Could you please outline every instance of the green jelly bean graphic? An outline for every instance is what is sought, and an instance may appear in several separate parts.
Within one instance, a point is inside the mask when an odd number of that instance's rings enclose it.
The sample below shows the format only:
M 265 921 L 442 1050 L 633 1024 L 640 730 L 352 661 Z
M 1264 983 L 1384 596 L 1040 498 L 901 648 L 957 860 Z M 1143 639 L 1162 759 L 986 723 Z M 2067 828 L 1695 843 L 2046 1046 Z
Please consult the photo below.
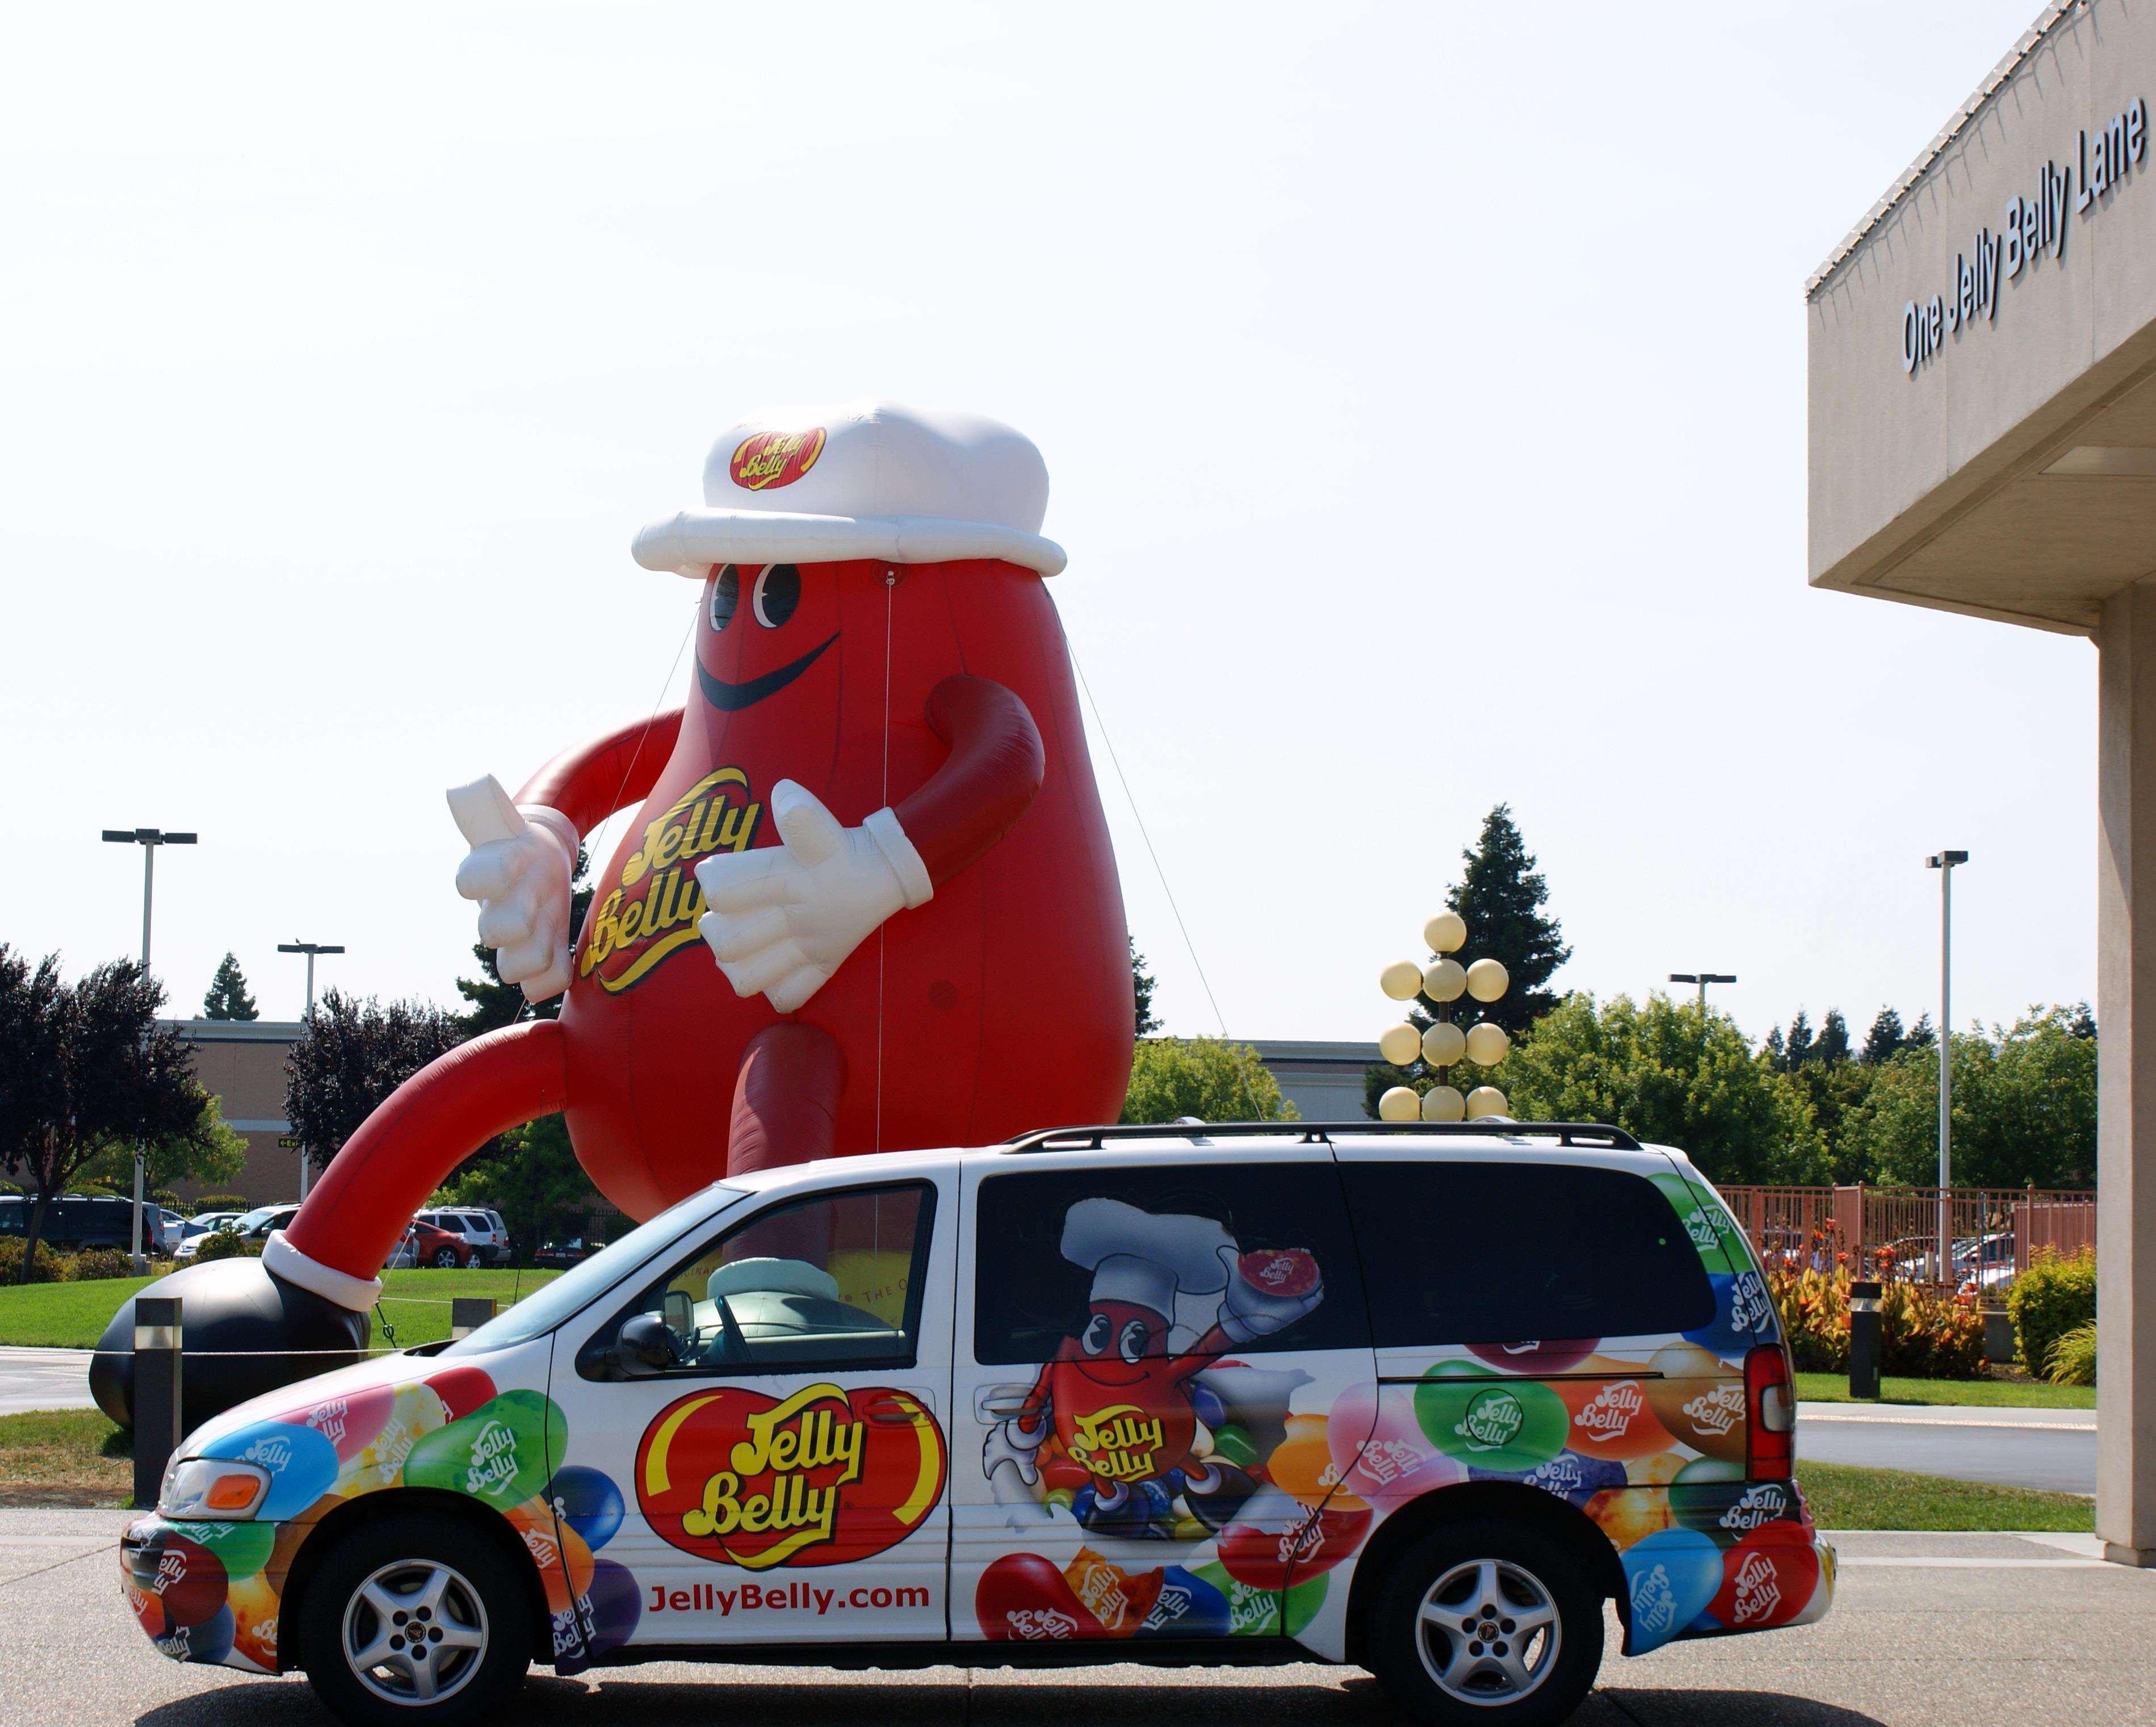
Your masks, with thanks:
M 1704 1267 L 1711 1274 L 1735 1272 L 1756 1268 L 1745 1236 L 1725 1209 L 1710 1194 L 1672 1170 L 1650 1179 L 1662 1191 L 1700 1254 Z
M 178 1526 L 186 1535 L 214 1554 L 223 1566 L 228 1580 L 235 1582 L 258 1573 L 268 1560 L 275 1545 L 278 1525 L 270 1522 L 237 1522 L 213 1524 L 189 1524 Z
M 516 1389 L 496 1395 L 465 1416 L 426 1435 L 413 1447 L 403 1467 L 403 1480 L 407 1485 L 440 1488 L 475 1496 L 501 1509 L 518 1504 L 536 1493 L 549 1477 L 544 1437 L 548 1424 L 565 1425 L 562 1412 L 542 1392 Z
M 1247 1430 L 1240 1424 L 1231 1422 L 1223 1425 L 1214 1435 L 1214 1454 L 1227 1462 L 1246 1470 L 1259 1460 L 1257 1448 Z
M 1325 1601 L 1330 1581 L 1330 1575 L 1322 1574 L 1296 1585 L 1283 1592 L 1256 1587 L 1233 1578 L 1217 1561 L 1192 1569 L 1191 1575 L 1220 1591 L 1229 1605 L 1230 1636 L 1297 1635 L 1315 1616 Z M 1286 1613 L 1285 1628 L 1281 1620 L 1283 1604 Z
M 1566 1447 L 1570 1416 L 1563 1401 L 1546 1385 L 1529 1380 L 1496 1380 L 1472 1364 L 1448 1361 L 1432 1367 L 1414 1394 L 1414 1415 L 1424 1435 L 1445 1453 L 1480 1469 L 1523 1473 L 1551 1460 Z

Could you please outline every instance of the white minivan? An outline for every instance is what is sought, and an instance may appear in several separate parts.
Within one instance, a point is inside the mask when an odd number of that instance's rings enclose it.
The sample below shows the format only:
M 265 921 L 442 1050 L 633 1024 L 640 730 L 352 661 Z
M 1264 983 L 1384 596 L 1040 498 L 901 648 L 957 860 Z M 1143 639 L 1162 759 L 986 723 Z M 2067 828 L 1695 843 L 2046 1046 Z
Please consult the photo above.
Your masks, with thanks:
M 1562 1720 L 1593 1684 L 1612 1597 L 1632 1654 L 1685 1637 L 1808 1623 L 1828 1611 L 1835 1569 L 1792 1478 L 1794 1406 L 1788 1354 L 1750 1246 L 1684 1155 L 1591 1126 L 1287 1124 L 1067 1130 L 984 1149 L 855 1157 L 730 1178 L 660 1215 L 459 1342 L 391 1355 L 285 1388 L 220 1416 L 182 1442 L 157 1505 L 123 1540 L 123 1589 L 142 1627 L 173 1658 L 308 1674 L 325 1703 L 351 1723 L 476 1722 L 500 1710 L 534 1660 L 560 1670 L 664 1658 L 854 1666 L 1348 1662 L 1370 1668 L 1422 1719 L 1514 1724 Z

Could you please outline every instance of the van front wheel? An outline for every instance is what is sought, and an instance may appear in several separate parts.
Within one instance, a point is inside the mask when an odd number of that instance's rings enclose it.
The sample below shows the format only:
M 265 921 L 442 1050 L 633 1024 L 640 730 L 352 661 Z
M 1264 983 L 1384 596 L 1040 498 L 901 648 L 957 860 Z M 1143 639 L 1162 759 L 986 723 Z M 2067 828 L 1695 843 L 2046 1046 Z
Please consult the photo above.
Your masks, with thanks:
M 491 1543 L 471 1539 L 459 1524 L 405 1512 L 361 1529 L 345 1538 L 326 1557 L 307 1588 L 300 1644 L 309 1678 L 321 1701 L 351 1727 L 459 1727 L 491 1719 L 525 1677 L 532 1650 L 531 1615 L 526 1592 L 508 1558 Z
M 1494 1518 L 1445 1524 L 1416 1544 L 1396 1566 L 1374 1606 L 1369 1645 L 1373 1670 L 1396 1699 L 1424 1720 L 1445 1724 L 1481 1723 L 1486 1727 L 1551 1727 L 1569 1717 L 1590 1691 L 1604 1652 L 1601 1601 L 1578 1555 L 1540 1530 Z

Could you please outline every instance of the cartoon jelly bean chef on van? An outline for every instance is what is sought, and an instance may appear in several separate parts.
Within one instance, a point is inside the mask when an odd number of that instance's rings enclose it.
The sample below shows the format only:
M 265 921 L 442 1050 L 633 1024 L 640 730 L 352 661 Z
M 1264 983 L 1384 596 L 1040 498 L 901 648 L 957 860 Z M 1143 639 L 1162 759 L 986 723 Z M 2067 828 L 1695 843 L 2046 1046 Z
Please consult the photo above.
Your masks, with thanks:
M 1116 1200 L 1097 1198 L 1079 1201 L 1067 1211 L 1060 1248 L 1065 1258 L 1093 1272 L 1087 1318 L 1040 1372 L 1022 1411 L 992 1429 L 984 1449 L 984 1473 L 1009 1465 L 1030 1486 L 1040 1479 L 1037 1456 L 1052 1432 L 1066 1457 L 1091 1478 L 1075 1509 L 1082 1524 L 1147 1524 L 1179 1493 L 1199 1503 L 1220 1486 L 1221 1466 L 1194 1457 L 1199 1426 L 1190 1395 L 1191 1381 L 1230 1349 L 1277 1332 L 1312 1311 L 1322 1298 L 1322 1274 L 1310 1254 L 1294 1250 L 1244 1254 L 1220 1222 L 1195 1215 L 1152 1215 Z M 1191 1298 L 1218 1303 L 1211 1326 L 1185 1348 L 1173 1347 L 1178 1304 Z

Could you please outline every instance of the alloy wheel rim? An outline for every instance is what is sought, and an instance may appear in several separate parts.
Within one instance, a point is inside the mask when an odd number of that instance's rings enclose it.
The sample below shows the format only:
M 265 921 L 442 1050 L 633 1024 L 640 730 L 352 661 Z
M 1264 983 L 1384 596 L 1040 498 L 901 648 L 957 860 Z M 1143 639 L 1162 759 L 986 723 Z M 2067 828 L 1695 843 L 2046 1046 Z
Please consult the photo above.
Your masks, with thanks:
M 1541 1581 L 1523 1567 L 1506 1560 L 1484 1559 L 1463 1562 L 1448 1570 L 1427 1590 L 1419 1607 L 1415 1631 L 1417 1652 L 1427 1676 L 1448 1696 L 1471 1706 L 1494 1706 L 1514 1703 L 1537 1690 L 1555 1668 L 1562 1631 L 1554 1599 Z
M 476 1589 L 454 1568 L 434 1560 L 405 1560 L 382 1565 L 358 1586 L 346 1605 L 342 1627 L 343 1652 L 352 1673 L 372 1694 L 392 1704 L 411 1707 L 436 1704 L 454 1695 L 472 1680 L 484 1660 L 488 1642 L 488 1619 Z

